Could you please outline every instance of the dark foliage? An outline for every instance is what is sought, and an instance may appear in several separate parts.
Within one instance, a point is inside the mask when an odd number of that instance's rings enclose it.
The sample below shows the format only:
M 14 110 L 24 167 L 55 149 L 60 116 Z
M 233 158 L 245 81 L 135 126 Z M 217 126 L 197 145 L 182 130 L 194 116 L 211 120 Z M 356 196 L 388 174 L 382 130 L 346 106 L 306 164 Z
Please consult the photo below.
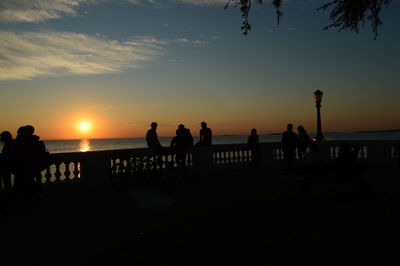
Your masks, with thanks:
M 360 28 L 364 26 L 366 21 L 371 22 L 372 31 L 374 35 L 374 39 L 376 39 L 378 35 L 378 28 L 382 23 L 382 22 L 379 16 L 382 9 L 390 4 L 394 0 L 332 0 L 317 9 L 319 11 L 331 10 L 329 17 L 332 23 L 324 27 L 325 31 L 333 27 L 339 30 L 337 31 L 348 30 L 358 33 Z M 249 14 L 253 3 L 262 4 L 264 0 L 228 0 L 225 8 L 232 4 L 234 6 L 240 8 L 243 20 L 241 29 L 246 36 L 252 28 L 251 24 L 249 22 Z M 271 3 L 276 10 L 277 21 L 278 25 L 283 14 L 281 10 L 283 0 L 272 0 Z

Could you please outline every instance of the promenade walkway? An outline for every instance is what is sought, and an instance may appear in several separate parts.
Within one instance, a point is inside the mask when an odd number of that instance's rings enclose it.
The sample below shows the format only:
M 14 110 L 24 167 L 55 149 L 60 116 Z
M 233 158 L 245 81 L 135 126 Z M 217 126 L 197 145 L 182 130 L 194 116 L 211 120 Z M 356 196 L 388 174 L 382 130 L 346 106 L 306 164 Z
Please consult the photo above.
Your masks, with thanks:
M 377 197 L 367 197 L 361 194 L 353 195 L 349 193 L 346 184 L 317 184 L 307 195 L 296 195 L 292 193 L 288 184 L 280 181 L 280 174 L 263 172 L 242 172 L 204 178 L 192 178 L 171 183 L 160 181 L 150 185 L 142 185 L 119 192 L 111 188 L 57 195 L 36 200 L 31 210 L 25 211 L 20 201 L 14 205 L 7 218 L 2 217 L 0 223 L 2 244 L 0 262 L 2 266 L 53 265 L 247 265 L 400 265 L 400 258 L 398 254 L 400 231 L 399 205 L 400 201 L 398 171 L 387 171 L 383 173 L 381 169 L 370 169 L 366 177 L 385 196 Z

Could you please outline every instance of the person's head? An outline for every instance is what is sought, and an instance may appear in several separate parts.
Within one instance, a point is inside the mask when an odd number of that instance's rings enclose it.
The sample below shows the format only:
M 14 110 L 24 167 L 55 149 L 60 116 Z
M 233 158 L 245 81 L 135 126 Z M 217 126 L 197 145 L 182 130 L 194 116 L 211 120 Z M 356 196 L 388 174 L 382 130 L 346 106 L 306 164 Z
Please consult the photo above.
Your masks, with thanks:
M 0 141 L 4 143 L 8 143 L 12 142 L 12 134 L 8 131 L 3 131 L 0 135 Z
M 251 131 L 251 135 L 256 135 L 257 133 L 257 131 L 254 127 Z
M 297 128 L 298 131 L 301 132 L 305 131 L 303 126 L 301 125 L 300 124 Z
M 21 126 L 23 127 L 19 127 L 17 131 L 17 138 L 20 139 L 25 139 L 26 137 L 27 135 L 28 137 L 28 131 L 26 126 Z
M 289 123 L 287 126 L 287 130 L 290 131 L 294 130 L 293 129 L 293 124 Z
M 30 125 L 27 125 L 25 126 L 26 130 L 26 134 L 30 136 L 33 136 L 34 135 L 34 131 L 35 131 L 34 127 Z
M 206 128 L 207 126 L 207 124 L 204 120 L 202 123 L 201 121 L 201 126 L 202 128 Z
M 186 130 L 183 124 L 179 124 L 181 125 L 178 125 L 178 129 L 176 131 L 176 135 L 179 136 L 183 136 L 185 134 L 185 130 Z
M 156 122 L 152 122 L 151 125 L 152 130 L 153 129 L 157 129 L 158 124 Z

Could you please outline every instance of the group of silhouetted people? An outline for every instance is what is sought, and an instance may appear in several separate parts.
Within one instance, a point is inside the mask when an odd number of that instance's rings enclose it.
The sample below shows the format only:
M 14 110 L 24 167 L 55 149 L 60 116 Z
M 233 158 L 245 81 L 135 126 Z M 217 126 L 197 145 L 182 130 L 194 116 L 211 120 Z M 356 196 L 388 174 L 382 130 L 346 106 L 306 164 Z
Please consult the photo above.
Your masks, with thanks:
M 293 126 L 290 122 L 287 126 L 287 130 L 282 134 L 281 146 L 285 159 L 289 164 L 293 163 L 296 158 L 296 150 L 297 150 L 298 159 L 302 160 L 306 153 L 308 148 L 312 144 L 311 140 L 303 126 L 300 125 L 297 127 L 298 133 L 297 135 L 293 130 Z
M 50 155 L 47 150 L 43 141 L 40 140 L 40 137 L 34 134 L 35 130 L 33 126 L 27 125 L 19 128 L 15 140 L 9 131 L 3 131 L 0 135 L 0 140 L 3 145 L 0 161 L 0 187 L 3 200 L 3 211 L 8 204 L 19 196 L 23 197 L 26 207 L 30 207 L 31 199 L 34 195 L 40 195 L 41 191 L 41 172 L 50 165 Z M 14 180 L 10 177 L 14 174 Z
M 175 154 L 175 161 L 179 170 L 186 172 L 186 160 L 187 154 L 190 148 L 194 145 L 194 141 L 190 129 L 186 128 L 183 124 L 180 124 L 176 130 L 176 136 L 173 137 L 171 141 L 170 146 L 173 150 Z M 162 146 L 158 138 L 157 130 L 158 124 L 155 122 L 151 122 L 151 128 L 147 131 L 146 138 L 147 146 L 151 149 L 157 151 L 162 151 Z M 199 133 L 200 139 L 195 145 L 212 145 L 212 130 L 207 127 L 207 123 L 203 121 L 201 124 L 201 128 Z

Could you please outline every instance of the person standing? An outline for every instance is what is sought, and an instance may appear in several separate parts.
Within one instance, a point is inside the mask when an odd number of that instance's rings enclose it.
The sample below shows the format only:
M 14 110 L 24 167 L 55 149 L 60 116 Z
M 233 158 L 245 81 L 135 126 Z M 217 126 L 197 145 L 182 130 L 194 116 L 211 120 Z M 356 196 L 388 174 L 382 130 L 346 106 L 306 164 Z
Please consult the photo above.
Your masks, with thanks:
M 287 131 L 283 132 L 282 136 L 281 145 L 285 159 L 288 164 L 292 164 L 294 162 L 296 154 L 297 143 L 298 139 L 297 134 L 293 132 L 293 126 L 290 122 L 287 126 Z
M 11 198 L 12 192 L 11 176 L 13 160 L 12 161 L 13 151 L 13 139 L 11 133 L 8 131 L 3 131 L 0 135 L 0 140 L 3 144 L 2 152 L 0 155 L 0 190 L 2 193 L 4 202 L 3 209 L 4 213 Z
M 297 127 L 298 133 L 298 143 L 297 150 L 299 159 L 302 160 L 304 156 L 306 153 L 307 149 L 310 145 L 311 144 L 311 140 L 306 131 L 302 125 L 300 125 Z
M 198 144 L 203 145 L 212 145 L 212 131 L 211 129 L 207 127 L 207 123 L 204 121 L 202 122 L 201 123 L 200 136 L 200 140 L 198 143 Z
M 251 131 L 251 134 L 249 135 L 247 143 L 250 147 L 252 158 L 253 165 L 254 167 L 258 167 L 259 165 L 259 153 L 260 155 L 259 146 L 259 137 L 255 128 L 254 127 Z

